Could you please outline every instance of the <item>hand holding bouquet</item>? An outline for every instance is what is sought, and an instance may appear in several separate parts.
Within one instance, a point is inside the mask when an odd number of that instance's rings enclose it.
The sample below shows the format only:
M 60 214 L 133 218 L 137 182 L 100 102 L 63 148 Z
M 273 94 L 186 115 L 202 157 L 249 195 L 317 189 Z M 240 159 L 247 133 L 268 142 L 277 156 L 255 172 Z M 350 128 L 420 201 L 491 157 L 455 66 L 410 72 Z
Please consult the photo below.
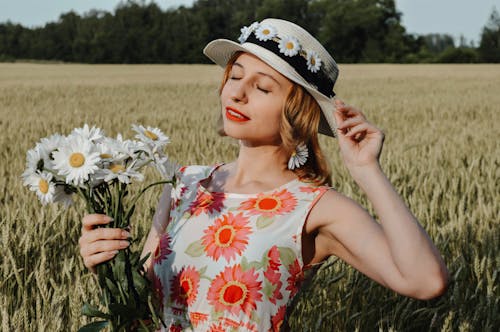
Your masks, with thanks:
M 115 138 L 106 137 L 101 129 L 86 125 L 82 128 L 76 128 L 69 136 L 54 135 L 41 139 L 32 150 L 27 151 L 27 167 L 22 175 L 25 185 L 35 192 L 42 204 L 60 203 L 67 207 L 72 204 L 75 195 L 82 197 L 86 204 L 88 213 L 106 214 L 114 220 L 105 227 L 120 228 L 127 228 L 138 200 L 145 191 L 155 185 L 165 183 L 175 184 L 176 164 L 171 162 L 163 150 L 170 140 L 159 129 L 133 125 L 137 140 L 124 140 L 120 134 Z M 136 329 L 149 330 L 158 326 L 160 321 L 155 310 L 153 293 L 145 274 L 143 265 L 147 257 L 140 259 L 139 254 L 127 248 L 121 251 L 110 261 L 97 266 L 98 281 L 102 290 L 100 295 L 101 305 L 105 311 L 101 311 L 97 307 L 85 304 L 82 311 L 84 315 L 105 319 L 84 326 L 80 331 L 98 331 L 107 326 L 116 331 Z M 164 180 L 147 185 L 134 196 L 130 195 L 128 186 L 134 182 L 144 181 L 143 171 L 148 167 L 152 167 L 160 173 Z

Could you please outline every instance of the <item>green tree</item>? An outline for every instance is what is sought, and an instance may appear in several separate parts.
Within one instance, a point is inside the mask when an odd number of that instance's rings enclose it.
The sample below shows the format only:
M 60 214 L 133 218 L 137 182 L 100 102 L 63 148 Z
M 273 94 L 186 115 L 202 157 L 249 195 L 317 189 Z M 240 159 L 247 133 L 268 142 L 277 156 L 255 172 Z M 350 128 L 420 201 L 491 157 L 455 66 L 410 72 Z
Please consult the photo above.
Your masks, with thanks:
M 480 44 L 478 50 L 480 57 L 482 61 L 487 62 L 500 63 L 500 16 L 496 8 L 493 8 L 492 12 L 486 25 L 482 31 Z
M 401 61 L 408 49 L 409 39 L 405 38 L 405 31 L 400 22 L 401 15 L 396 9 L 394 0 L 319 0 L 311 3 L 311 17 L 314 17 L 318 28 L 318 37 L 328 50 L 334 54 L 337 61 L 344 62 L 370 62 Z

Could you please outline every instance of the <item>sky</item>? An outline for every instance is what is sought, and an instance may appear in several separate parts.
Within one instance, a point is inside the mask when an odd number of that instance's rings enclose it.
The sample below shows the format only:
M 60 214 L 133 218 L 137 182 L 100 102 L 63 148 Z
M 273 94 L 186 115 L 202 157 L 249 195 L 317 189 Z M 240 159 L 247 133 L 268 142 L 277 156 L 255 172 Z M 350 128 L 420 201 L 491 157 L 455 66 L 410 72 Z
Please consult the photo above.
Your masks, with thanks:
M 463 35 L 468 42 L 474 41 L 475 45 L 479 43 L 481 31 L 488 19 L 494 6 L 500 12 L 500 0 L 396 0 L 396 7 L 403 15 L 401 20 L 408 33 L 424 34 L 431 33 L 446 33 L 452 35 L 458 44 L 459 37 Z M 73 10 L 80 15 L 92 9 L 98 9 L 112 12 L 120 0 L 0 0 L 0 23 L 9 20 L 13 23 L 19 23 L 27 27 L 42 26 L 46 23 L 56 21 L 60 14 Z M 156 0 L 155 2 L 163 9 L 184 5 L 189 6 L 194 0 Z M 154 0 L 145 0 L 146 4 Z

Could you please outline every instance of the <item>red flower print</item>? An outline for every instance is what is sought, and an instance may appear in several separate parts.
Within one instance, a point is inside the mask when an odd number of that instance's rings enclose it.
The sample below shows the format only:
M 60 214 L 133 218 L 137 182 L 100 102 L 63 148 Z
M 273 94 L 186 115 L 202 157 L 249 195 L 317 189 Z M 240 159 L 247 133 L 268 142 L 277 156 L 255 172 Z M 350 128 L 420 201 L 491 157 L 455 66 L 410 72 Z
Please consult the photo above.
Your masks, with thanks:
M 175 324 L 176 325 L 171 325 L 169 328 L 169 332 L 182 332 L 182 328 L 183 329 L 181 325 Z
M 157 264 L 162 262 L 172 251 L 170 247 L 171 238 L 169 234 L 170 233 L 163 233 L 160 238 L 159 243 L 154 253 L 153 260 L 154 264 Z
M 270 217 L 287 213 L 293 211 L 297 204 L 297 200 L 292 193 L 285 189 L 281 191 L 276 191 L 270 194 L 266 194 L 264 193 L 258 194 L 256 198 L 252 198 L 241 203 L 238 209 L 243 210 L 248 210 L 250 215 L 261 215 L 265 217 Z
M 275 245 L 269 249 L 267 256 L 268 258 L 268 263 L 266 271 L 267 272 L 269 271 L 274 272 L 279 270 L 280 262 L 280 253 L 278 247 Z M 272 280 L 268 278 L 270 281 Z
M 215 310 L 219 312 L 224 311 L 228 311 L 236 316 L 242 312 L 251 317 L 252 310 L 256 309 L 256 302 L 262 300 L 261 287 L 261 281 L 257 281 L 258 275 L 253 268 L 244 272 L 239 264 L 231 267 L 226 267 L 220 274 L 215 277 L 210 286 L 207 297 L 209 304 L 213 306 Z
M 282 283 L 280 280 L 281 274 L 279 273 L 280 259 L 280 255 L 278 247 L 275 245 L 269 250 L 267 255 L 268 259 L 268 264 L 267 268 L 264 273 L 265 278 L 272 284 L 275 286 L 272 296 L 268 299 L 274 304 L 276 304 L 276 300 L 279 300 L 283 298 L 281 291 Z
M 285 305 L 280 307 L 276 313 L 276 314 L 271 317 L 271 326 L 270 331 L 275 332 L 279 332 L 283 324 L 286 311 L 286 307 Z
M 326 190 L 324 187 L 306 186 L 302 186 L 298 189 L 302 192 L 307 193 L 311 193 L 320 192 Z
M 304 279 L 303 271 L 301 269 L 299 263 L 297 259 L 295 259 L 293 263 L 288 266 L 288 270 L 291 276 L 287 279 L 288 285 L 285 289 L 290 291 L 290 297 L 292 297 L 297 293 L 299 288 L 301 284 Z
M 191 305 L 196 299 L 198 291 L 200 276 L 197 270 L 193 267 L 189 266 L 189 267 L 181 269 L 179 273 L 173 277 L 171 284 L 171 296 L 172 300 L 178 304 L 185 306 Z
M 193 215 L 197 216 L 203 213 L 211 214 L 215 212 L 220 212 L 224 205 L 224 200 L 225 196 L 224 193 L 214 192 L 216 193 L 211 193 L 207 192 L 199 191 L 195 200 L 190 204 L 189 208 L 189 212 Z
M 222 255 L 228 262 L 232 259 L 241 254 L 245 249 L 248 242 L 248 235 L 251 234 L 251 228 L 248 224 L 248 218 L 244 217 L 242 213 L 234 216 L 230 211 L 227 215 L 223 215 L 219 218 L 215 220 L 214 224 L 205 229 L 202 241 L 207 255 L 217 261 Z
M 229 318 L 223 317 L 220 319 L 220 323 L 227 327 L 233 328 L 233 329 L 238 327 L 240 326 L 240 322 L 234 320 Z
M 209 315 L 207 314 L 202 313 L 198 312 L 190 312 L 189 315 L 190 320 L 193 326 L 193 327 L 197 327 L 199 324 L 204 322 L 208 319 Z
M 155 272 L 152 277 L 152 280 L 153 292 L 155 295 L 159 303 L 161 311 L 163 308 L 163 299 L 164 301 L 163 287 L 161 281 Z
M 208 332 L 226 332 L 226 330 L 222 323 L 213 323 L 209 328 Z

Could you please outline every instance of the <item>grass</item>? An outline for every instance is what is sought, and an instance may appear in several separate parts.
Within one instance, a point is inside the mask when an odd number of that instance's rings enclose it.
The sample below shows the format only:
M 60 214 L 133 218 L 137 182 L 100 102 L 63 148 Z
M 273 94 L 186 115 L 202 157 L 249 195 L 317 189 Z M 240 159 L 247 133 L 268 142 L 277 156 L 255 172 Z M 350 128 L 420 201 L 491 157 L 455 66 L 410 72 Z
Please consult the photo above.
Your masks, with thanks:
M 381 163 L 384 170 L 441 251 L 452 275 L 452 281 L 446 294 L 432 301 L 418 301 L 400 296 L 379 286 L 333 257 L 313 274 L 289 310 L 288 322 L 294 331 L 372 331 L 497 331 L 500 326 L 499 281 L 500 124 L 500 65 L 343 65 L 336 91 L 339 97 L 361 108 L 370 120 L 384 130 L 386 137 Z M 161 127 L 171 138 L 170 156 L 183 164 L 212 164 L 219 161 L 229 161 L 237 155 L 237 145 L 229 139 L 220 137 L 214 132 L 218 106 L 217 93 L 221 70 L 214 66 L 192 65 L 149 66 L 0 63 L 0 183 L 0 324 L 3 331 L 75 331 L 87 320 L 79 315 L 83 301 L 94 300 L 96 281 L 85 269 L 78 253 L 78 240 L 84 208 L 79 204 L 67 211 L 54 207 L 41 207 L 34 194 L 23 188 L 19 177 L 24 168 L 25 154 L 40 138 L 56 132 L 67 134 L 73 128 L 87 123 L 98 125 L 111 135 L 121 132 L 131 137 L 130 124 L 137 123 Z M 358 201 L 373 213 L 373 209 L 342 166 L 335 140 L 322 136 L 321 143 L 331 160 L 335 188 Z M 159 193 L 158 189 L 147 193 L 135 215 L 132 231 L 142 239 L 148 229 Z

